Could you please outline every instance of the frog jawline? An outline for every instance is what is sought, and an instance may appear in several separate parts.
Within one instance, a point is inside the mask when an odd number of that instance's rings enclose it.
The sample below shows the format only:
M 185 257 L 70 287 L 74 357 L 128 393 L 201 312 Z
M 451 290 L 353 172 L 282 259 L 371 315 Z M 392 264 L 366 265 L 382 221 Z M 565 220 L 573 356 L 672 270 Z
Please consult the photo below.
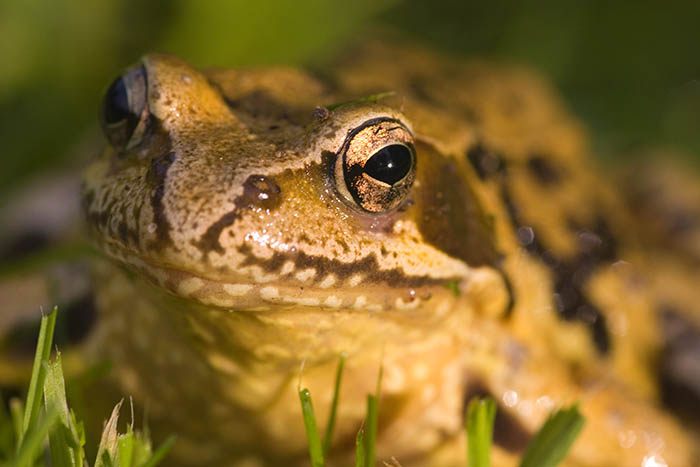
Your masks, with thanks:
M 336 310 L 374 312 L 390 310 L 409 310 L 418 308 L 437 292 L 448 291 L 443 287 L 427 286 L 409 291 L 399 288 L 389 288 L 384 284 L 371 285 L 363 284 L 357 287 L 326 287 L 315 285 L 294 285 L 271 281 L 257 281 L 242 277 L 238 280 L 225 281 L 209 278 L 184 270 L 153 264 L 138 256 L 115 251 L 112 247 L 109 251 L 112 258 L 145 278 L 156 287 L 160 287 L 181 298 L 214 309 L 245 311 L 267 311 L 287 307 Z

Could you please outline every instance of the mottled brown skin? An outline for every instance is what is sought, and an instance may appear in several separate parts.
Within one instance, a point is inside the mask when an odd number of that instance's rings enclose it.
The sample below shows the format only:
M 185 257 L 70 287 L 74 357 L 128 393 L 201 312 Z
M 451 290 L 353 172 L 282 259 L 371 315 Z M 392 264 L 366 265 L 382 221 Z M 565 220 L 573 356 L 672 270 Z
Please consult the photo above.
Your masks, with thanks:
M 121 149 L 110 148 L 85 171 L 84 206 L 96 242 L 120 267 L 101 264 L 99 346 L 116 364 L 115 376 L 125 391 L 146 404 L 152 417 L 180 435 L 174 456 L 184 465 L 289 465 L 306 462 L 306 442 L 296 389 L 298 384 L 310 388 L 321 426 L 325 425 L 338 355 L 347 353 L 332 463 L 348 464 L 356 432 L 364 415 L 366 394 L 374 392 L 379 366 L 383 365 L 378 453 L 381 459 L 394 456 L 404 465 L 464 465 L 463 415 L 466 397 L 490 393 L 500 404 L 493 465 L 514 465 L 526 442 L 554 408 L 578 401 L 588 421 L 565 465 L 639 465 L 651 455 L 675 466 L 694 465 L 696 452 L 680 425 L 658 406 L 654 363 L 661 346 L 653 296 L 643 284 L 644 269 L 634 262 L 640 255 L 617 197 L 591 165 L 583 131 L 536 75 L 507 67 L 449 61 L 419 49 L 375 44 L 356 51 L 327 75 L 327 81 L 297 69 L 225 70 L 198 71 L 174 57 L 152 54 L 142 59 L 147 75 L 148 127 L 142 138 Z M 415 152 L 415 180 L 407 191 L 394 190 L 390 196 L 370 194 L 373 208 L 401 197 L 397 207 L 367 213 L 349 197 L 336 165 L 350 132 L 374 118 L 399 122 Z M 376 103 L 356 102 L 326 112 L 313 109 L 388 90 L 397 93 Z

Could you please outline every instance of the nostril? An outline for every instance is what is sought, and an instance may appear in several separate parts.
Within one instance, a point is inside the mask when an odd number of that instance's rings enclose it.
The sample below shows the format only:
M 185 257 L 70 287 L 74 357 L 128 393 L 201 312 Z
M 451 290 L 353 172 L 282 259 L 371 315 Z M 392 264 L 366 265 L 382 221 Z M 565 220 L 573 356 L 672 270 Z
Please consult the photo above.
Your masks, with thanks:
M 274 179 L 260 175 L 250 175 L 244 183 L 244 192 L 237 200 L 237 205 L 240 207 L 246 206 L 251 207 L 262 207 L 268 209 L 275 208 L 281 200 L 281 188 L 275 183 Z

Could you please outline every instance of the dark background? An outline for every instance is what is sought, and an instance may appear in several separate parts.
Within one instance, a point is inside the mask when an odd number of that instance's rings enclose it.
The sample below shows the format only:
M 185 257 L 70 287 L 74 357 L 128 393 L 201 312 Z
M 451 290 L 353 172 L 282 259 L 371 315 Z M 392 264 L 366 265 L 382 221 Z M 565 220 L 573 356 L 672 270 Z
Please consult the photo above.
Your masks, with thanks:
M 572 108 L 591 127 L 595 152 L 605 161 L 631 157 L 642 149 L 662 145 L 678 149 L 698 165 L 700 159 L 700 1 L 671 2 L 649 1 L 571 1 L 513 2 L 498 0 L 490 2 L 369 0 L 339 1 L 326 0 L 258 2 L 241 0 L 174 1 L 104 0 L 89 2 L 82 0 L 0 0 L 0 201 L 37 173 L 81 163 L 103 145 L 95 118 L 103 90 L 122 69 L 149 50 L 173 52 L 198 65 L 324 64 L 346 43 L 360 40 L 374 31 L 390 28 L 448 53 L 465 56 L 479 56 L 528 64 L 549 76 L 565 96 Z

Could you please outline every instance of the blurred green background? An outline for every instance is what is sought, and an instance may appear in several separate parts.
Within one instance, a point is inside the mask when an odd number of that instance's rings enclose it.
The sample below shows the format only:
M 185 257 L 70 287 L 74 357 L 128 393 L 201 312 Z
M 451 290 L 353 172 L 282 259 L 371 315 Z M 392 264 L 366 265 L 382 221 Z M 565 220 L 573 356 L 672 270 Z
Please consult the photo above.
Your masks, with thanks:
M 173 52 L 198 65 L 258 65 L 282 63 L 325 63 L 346 43 L 360 40 L 376 29 L 390 28 L 444 51 L 465 56 L 485 56 L 528 64 L 548 75 L 561 90 L 572 107 L 592 129 L 595 151 L 603 157 L 620 157 L 646 147 L 665 144 L 700 156 L 700 1 L 671 2 L 647 1 L 568 1 L 516 2 L 362 0 L 346 1 L 312 0 L 249 1 L 237 0 L 175 1 L 103 0 L 0 0 L 0 142 L 0 198 L 35 174 L 68 165 L 99 150 L 102 139 L 95 120 L 102 91 L 121 70 L 148 50 Z

